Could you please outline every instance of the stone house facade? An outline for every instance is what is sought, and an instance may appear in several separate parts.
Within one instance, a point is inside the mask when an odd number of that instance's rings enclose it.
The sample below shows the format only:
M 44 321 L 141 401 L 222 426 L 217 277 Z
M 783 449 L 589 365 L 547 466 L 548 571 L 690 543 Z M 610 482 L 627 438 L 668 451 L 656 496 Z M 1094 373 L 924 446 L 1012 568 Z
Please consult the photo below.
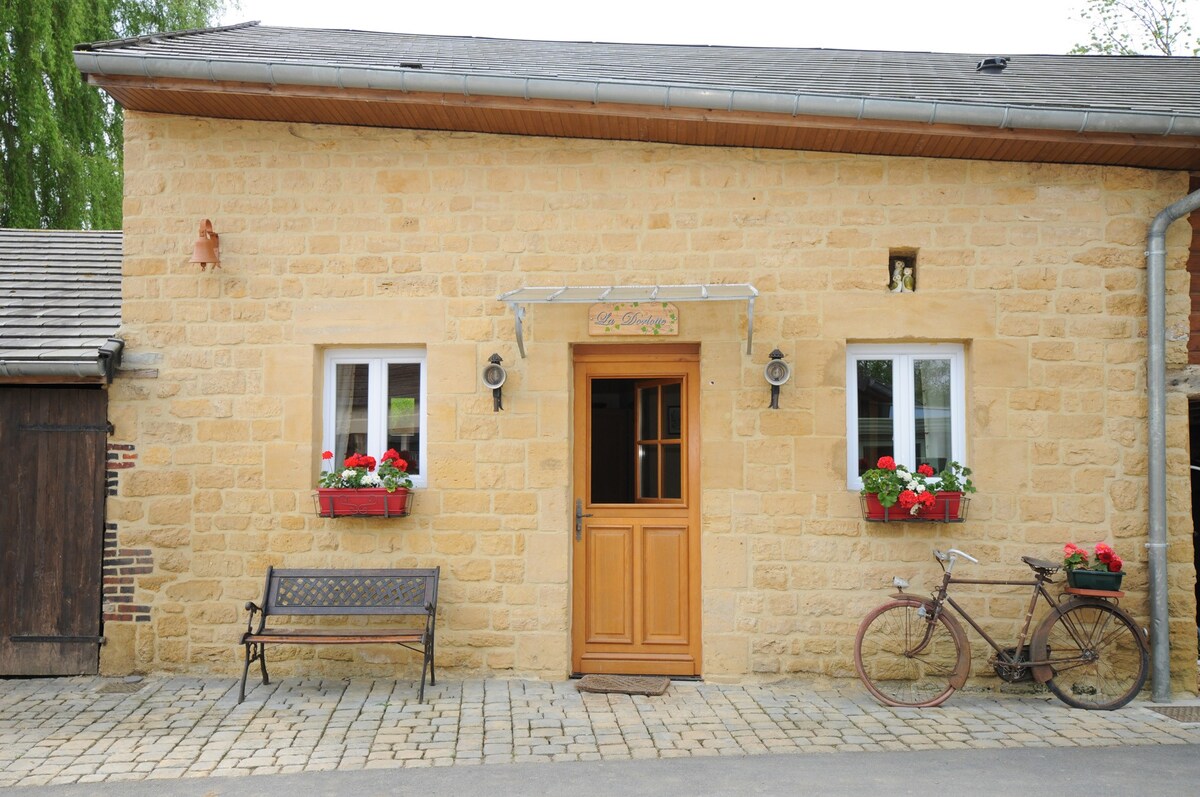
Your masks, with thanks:
M 1064 542 L 1110 541 L 1127 561 L 1126 608 L 1150 625 L 1147 564 L 1146 227 L 1160 209 L 1188 193 L 1190 169 L 1200 166 L 1197 131 L 1184 124 L 1150 142 L 1132 133 L 1008 125 L 987 133 L 965 122 L 860 119 L 815 112 L 693 111 L 568 98 L 369 88 L 325 80 L 319 69 L 370 48 L 374 34 L 338 33 L 333 56 L 320 54 L 312 32 L 251 26 L 92 46 L 76 55 L 82 70 L 126 107 L 123 362 L 109 393 L 113 443 L 129 447 L 107 515 L 122 548 L 140 555 L 129 613 L 107 615 L 102 672 L 235 672 L 243 602 L 258 598 L 267 566 L 442 566 L 438 666 L 445 673 L 563 677 L 577 671 L 657 671 L 719 679 L 853 676 L 852 646 L 857 623 L 902 574 L 922 593 L 941 575 L 930 549 L 959 547 L 980 558 L 980 577 L 1017 577 L 1022 554 L 1056 559 Z M 879 435 L 913 455 L 968 463 L 978 490 L 962 523 L 872 523 L 863 519 L 856 482 L 861 465 L 882 450 Z M 401 519 L 317 517 L 312 496 L 324 449 L 378 445 L 372 423 L 405 445 L 418 477 L 414 513 Z M 1172 688 L 1195 690 L 1196 648 L 1186 393 L 1168 396 L 1169 616 Z M 499 299 L 534 287 L 753 286 L 754 301 L 674 301 L 677 335 L 605 336 L 589 323 L 589 303 Z M 507 43 L 527 59 L 514 67 L 480 40 L 395 37 L 386 49 L 393 75 L 531 78 L 558 53 L 550 43 Z M 279 676 L 410 673 L 411 657 L 370 648 L 280 649 Z M 1189 229 L 1168 231 L 1167 329 L 1187 330 Z M 1022 620 L 1024 591 L 968 592 L 971 610 L 1005 636 Z M 637 443 L 614 447 L 599 412 L 650 401 L 665 428 L 623 432 Z M 1038 56 L 1015 57 L 1003 76 L 975 70 L 978 57 L 957 56 L 970 78 L 1025 79 L 1055 107 Z M 188 262 L 197 221 L 208 217 L 221 237 L 220 269 Z M 776 348 L 793 369 L 774 410 L 762 369 Z M 1111 101 L 1100 88 L 1117 59 L 1089 59 L 1100 78 L 1068 87 L 1098 108 Z M 500 412 L 480 373 L 495 352 L 507 370 Z M 344 434 L 339 414 L 351 387 L 371 421 Z M 256 58 L 275 59 L 272 87 L 237 71 Z M 605 479 L 632 484 L 638 499 L 597 500 Z M 1187 365 L 1187 334 L 1169 334 L 1167 367 Z M 643 645 L 623 659 L 604 644 L 641 633 Z M 1200 120 L 1200 101 L 1170 95 L 1181 118 Z M 455 48 L 479 58 L 472 68 L 436 64 Z M 682 603 L 657 604 L 652 585 L 673 582 Z M 647 489 L 667 503 L 630 520 Z M 289 54 L 246 56 L 242 38 Z M 649 455 L 659 461 L 658 483 L 642 481 Z M 977 650 L 975 677 L 990 682 L 984 650 Z M 906 290 L 893 263 L 898 259 L 916 275 Z M 869 384 L 879 363 L 892 375 L 885 387 Z M 203 59 L 211 74 L 179 72 Z M 910 67 L 925 57 L 892 54 Z

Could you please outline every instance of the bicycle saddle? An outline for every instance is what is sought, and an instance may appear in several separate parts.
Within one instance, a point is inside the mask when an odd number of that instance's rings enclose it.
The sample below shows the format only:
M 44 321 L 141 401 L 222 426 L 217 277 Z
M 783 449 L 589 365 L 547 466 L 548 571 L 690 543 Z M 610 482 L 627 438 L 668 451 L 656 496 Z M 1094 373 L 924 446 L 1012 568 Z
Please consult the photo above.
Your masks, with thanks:
M 1035 558 L 1027 556 L 1022 556 L 1021 560 L 1034 570 L 1034 571 L 1044 575 L 1049 575 L 1055 573 L 1063 567 L 1060 563 Z

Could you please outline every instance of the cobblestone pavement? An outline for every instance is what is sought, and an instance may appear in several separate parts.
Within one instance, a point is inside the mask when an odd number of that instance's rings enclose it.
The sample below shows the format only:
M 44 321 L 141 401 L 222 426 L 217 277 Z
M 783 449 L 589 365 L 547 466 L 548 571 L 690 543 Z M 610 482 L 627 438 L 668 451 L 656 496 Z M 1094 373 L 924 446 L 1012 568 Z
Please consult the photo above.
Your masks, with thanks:
M 417 703 L 412 681 L 290 679 L 253 689 L 241 706 L 236 703 L 237 686 L 230 678 L 150 677 L 136 684 L 99 677 L 0 681 L 0 787 L 105 781 L 503 763 L 849 751 L 899 751 L 968 748 L 1200 744 L 1200 723 L 1182 723 L 1151 710 L 1151 703 L 1139 701 L 1117 712 L 1073 710 L 1047 696 L 958 693 L 938 709 L 896 709 L 879 706 L 857 683 L 732 685 L 674 682 L 664 697 L 583 694 L 570 682 L 507 680 L 446 681 L 426 690 L 427 703 Z

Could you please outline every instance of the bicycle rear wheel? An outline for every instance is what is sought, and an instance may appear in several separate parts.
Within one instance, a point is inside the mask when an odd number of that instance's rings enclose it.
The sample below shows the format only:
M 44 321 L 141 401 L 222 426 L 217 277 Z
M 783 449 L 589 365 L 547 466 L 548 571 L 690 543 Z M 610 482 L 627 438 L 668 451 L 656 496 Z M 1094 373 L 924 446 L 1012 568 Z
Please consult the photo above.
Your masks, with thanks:
M 965 677 L 969 654 L 964 634 L 957 622 L 943 613 L 931 626 L 924 602 L 900 599 L 882 605 L 870 612 L 861 623 L 856 637 L 854 655 L 856 671 L 870 693 L 883 703 L 894 706 L 927 707 L 939 705 L 954 692 L 961 680 L 954 677 L 960 673 Z
M 1148 652 L 1140 631 L 1126 613 L 1103 601 L 1071 603 L 1046 620 L 1052 623 L 1046 636 L 1046 649 L 1043 654 L 1055 672 L 1047 685 L 1055 695 L 1070 706 L 1086 709 L 1105 710 L 1120 708 L 1132 700 L 1144 686 L 1148 673 Z

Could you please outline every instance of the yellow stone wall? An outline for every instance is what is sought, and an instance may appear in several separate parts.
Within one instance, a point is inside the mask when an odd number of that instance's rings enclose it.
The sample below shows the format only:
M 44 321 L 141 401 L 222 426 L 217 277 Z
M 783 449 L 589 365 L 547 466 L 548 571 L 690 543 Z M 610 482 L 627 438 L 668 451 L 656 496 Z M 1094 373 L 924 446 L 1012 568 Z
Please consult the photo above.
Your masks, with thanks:
M 939 572 L 930 548 L 958 546 L 980 558 L 979 577 L 1021 577 L 1020 554 L 1056 558 L 1064 542 L 1112 542 L 1128 563 L 1126 606 L 1147 625 L 1144 236 L 1153 214 L 1187 191 L 1187 175 L 1126 169 L 880 157 L 211 120 L 127 113 L 123 370 L 111 391 L 116 443 L 134 444 L 137 466 L 122 472 L 108 511 L 122 547 L 150 550 L 154 572 L 137 576 L 132 603 L 149 607 L 149 621 L 106 624 L 103 671 L 236 672 L 243 602 L 258 598 L 268 566 L 443 566 L 438 663 L 446 671 L 562 677 L 569 672 L 571 345 L 589 341 L 584 305 L 531 308 L 526 324 L 527 360 L 517 355 L 512 314 L 496 296 L 529 285 L 750 282 L 757 286 L 753 355 L 745 355 L 746 309 L 742 303 L 680 304 L 680 341 L 700 343 L 702 378 L 703 651 L 705 677 L 852 676 L 852 637 L 861 616 L 886 596 L 894 573 L 926 592 Z M 866 341 L 963 341 L 966 349 L 969 459 L 979 491 L 964 524 L 867 524 L 859 518 L 858 497 L 846 488 L 845 346 Z M 321 368 L 324 346 L 425 347 L 429 371 L 429 488 L 420 492 L 415 515 L 401 521 L 315 518 L 310 495 L 319 469 Z M 1169 396 L 1172 658 L 1175 687 L 1194 690 L 1196 656 L 1185 395 Z M 418 658 L 370 647 L 278 649 L 277 674 L 389 674 Z M 1177 224 L 1169 234 L 1169 366 L 1184 366 L 1187 323 L 1186 224 Z M 972 610 L 1008 635 L 1024 612 L 1024 592 L 1002 591 L 966 595 Z M 894 295 L 884 291 L 889 248 L 918 250 L 918 293 Z M 203 273 L 188 261 L 198 222 L 210 217 L 222 240 L 222 269 Z M 503 413 L 496 413 L 478 374 L 493 350 L 510 366 Z M 775 346 L 796 369 L 773 412 L 761 372 Z M 973 670 L 988 674 L 981 650 Z

